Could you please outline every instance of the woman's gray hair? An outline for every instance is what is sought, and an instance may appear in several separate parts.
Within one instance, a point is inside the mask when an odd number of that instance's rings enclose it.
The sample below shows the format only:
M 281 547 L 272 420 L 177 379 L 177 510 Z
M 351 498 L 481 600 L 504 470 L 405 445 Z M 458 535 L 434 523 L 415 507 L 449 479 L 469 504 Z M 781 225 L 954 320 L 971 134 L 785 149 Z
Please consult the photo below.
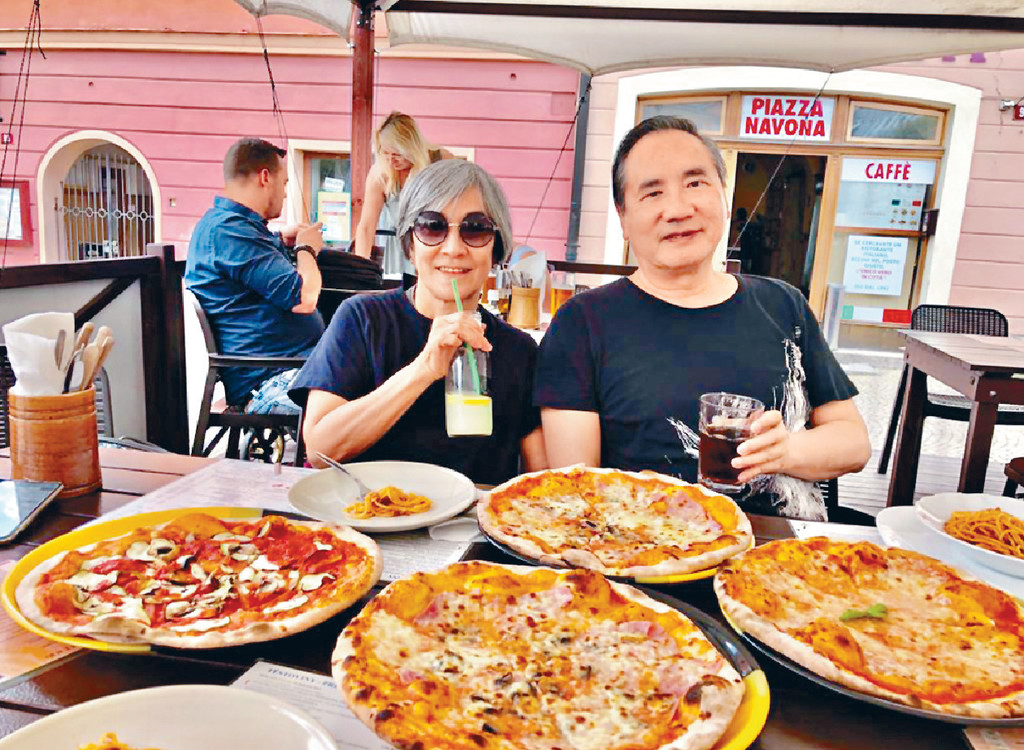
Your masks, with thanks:
M 417 216 L 424 211 L 441 211 L 458 198 L 474 187 L 478 189 L 483 201 L 484 211 L 495 224 L 496 230 L 492 260 L 495 265 L 505 260 L 514 247 L 510 218 L 505 195 L 494 177 L 476 164 L 460 159 L 446 159 L 431 164 L 411 177 L 401 191 L 396 226 L 396 232 L 407 257 L 411 257 L 413 225 Z M 452 219 L 463 217 L 448 217 Z

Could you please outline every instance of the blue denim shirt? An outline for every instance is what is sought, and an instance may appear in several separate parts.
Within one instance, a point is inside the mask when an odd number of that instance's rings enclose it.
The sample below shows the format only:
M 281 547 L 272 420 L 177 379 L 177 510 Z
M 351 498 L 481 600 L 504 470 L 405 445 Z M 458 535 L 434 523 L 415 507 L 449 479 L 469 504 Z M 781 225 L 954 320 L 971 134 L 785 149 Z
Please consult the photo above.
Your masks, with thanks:
M 212 326 L 221 353 L 248 356 L 304 356 L 310 353 L 324 331 L 324 324 L 319 312 L 296 314 L 290 310 L 301 301 L 301 278 L 288 257 L 280 237 L 268 230 L 266 220 L 249 208 L 219 195 L 196 226 L 190 242 L 185 278 L 186 285 L 198 299 Z M 243 404 L 261 383 L 283 369 L 231 368 L 223 375 L 228 404 Z

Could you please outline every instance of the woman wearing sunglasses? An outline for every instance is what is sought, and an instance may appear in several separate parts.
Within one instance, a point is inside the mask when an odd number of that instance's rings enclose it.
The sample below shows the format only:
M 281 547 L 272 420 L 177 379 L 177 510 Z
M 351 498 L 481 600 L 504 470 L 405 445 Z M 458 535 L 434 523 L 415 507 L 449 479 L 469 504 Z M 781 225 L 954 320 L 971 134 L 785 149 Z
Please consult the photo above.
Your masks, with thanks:
M 415 274 L 413 266 L 403 254 L 396 236 L 375 237 L 378 229 L 393 233 L 395 229 L 400 192 L 410 177 L 430 164 L 440 160 L 454 158 L 453 154 L 442 148 L 433 148 L 426 142 L 412 117 L 398 112 L 391 112 L 373 135 L 375 161 L 368 174 L 365 186 L 364 202 L 352 252 L 370 259 L 374 244 L 384 244 L 383 272 L 391 273 Z
M 419 278 L 412 289 L 352 297 L 339 307 L 326 333 L 293 383 L 290 396 L 305 407 L 303 432 L 310 457 L 320 452 L 339 460 L 407 460 L 438 464 L 460 471 L 477 483 L 497 484 L 519 473 L 547 466 L 538 411 L 532 404 L 533 372 L 537 348 L 532 338 L 478 307 L 481 290 L 492 266 L 503 260 L 511 249 L 510 221 L 504 195 L 493 177 L 477 165 L 461 160 L 447 160 L 431 165 L 411 178 L 403 191 L 398 214 L 398 234 L 403 250 L 415 267 Z M 489 352 L 493 433 L 486 437 L 448 437 L 445 426 L 444 377 L 456 351 L 465 344 Z M 451 281 L 456 281 L 464 312 L 459 312 Z

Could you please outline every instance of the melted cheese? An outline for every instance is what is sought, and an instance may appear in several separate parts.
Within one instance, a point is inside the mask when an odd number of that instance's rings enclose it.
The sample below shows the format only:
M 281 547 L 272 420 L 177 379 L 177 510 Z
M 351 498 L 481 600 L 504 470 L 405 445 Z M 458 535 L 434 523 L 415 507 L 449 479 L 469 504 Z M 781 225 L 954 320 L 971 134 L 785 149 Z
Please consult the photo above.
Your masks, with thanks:
M 978 582 L 962 581 L 952 569 L 918 554 L 895 549 L 885 550 L 866 543 L 848 544 L 819 538 L 805 541 L 789 540 L 758 547 L 729 565 L 722 575 L 722 589 L 783 633 L 880 687 L 902 694 L 916 695 L 938 703 L 984 700 L 1024 689 L 1024 618 L 1011 598 Z M 849 609 L 865 610 L 879 602 L 889 610 L 883 619 L 862 618 L 842 622 L 841 615 Z
M 556 747 L 601 750 L 661 746 L 695 720 L 699 708 L 682 709 L 679 696 L 709 675 L 723 675 L 737 705 L 743 688 L 739 677 L 696 628 L 677 613 L 656 613 L 634 603 L 604 601 L 607 584 L 596 574 L 584 574 L 584 586 L 595 590 L 587 595 L 556 577 L 547 588 L 527 585 L 522 593 L 513 594 L 516 585 L 483 577 L 446 580 L 444 572 L 421 576 L 435 592 L 422 607 L 408 604 L 423 600 L 413 583 L 400 582 L 372 601 L 345 631 L 351 643 L 357 643 L 355 658 L 345 661 L 350 680 L 379 687 L 370 693 L 370 701 L 380 700 L 378 708 L 403 707 L 391 723 L 376 728 L 393 744 L 406 744 L 409 730 L 430 748 L 430 737 L 500 734 L 514 726 L 529 726 L 532 737 L 517 736 L 515 741 L 481 746 Z M 429 695 L 430 729 L 414 723 L 421 695 Z M 656 624 L 657 620 L 671 621 L 672 632 Z M 666 740 L 662 732 L 675 732 Z

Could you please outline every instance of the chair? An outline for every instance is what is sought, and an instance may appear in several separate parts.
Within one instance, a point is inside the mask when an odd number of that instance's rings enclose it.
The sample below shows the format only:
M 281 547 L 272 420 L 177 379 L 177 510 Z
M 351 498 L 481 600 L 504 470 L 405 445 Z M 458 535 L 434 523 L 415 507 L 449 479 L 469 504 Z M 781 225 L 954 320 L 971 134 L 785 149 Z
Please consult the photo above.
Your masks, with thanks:
M 1019 486 L 1024 485 L 1024 457 L 1016 457 L 1009 462 L 1004 466 L 1004 470 L 1007 480 L 1004 486 L 1003 495 L 1009 497 L 1016 497 L 1017 490 Z
M 317 260 L 322 278 L 323 286 L 317 305 L 325 323 L 329 323 L 337 309 L 343 301 L 353 295 L 365 293 L 381 293 L 391 289 L 385 289 L 380 264 L 349 252 L 325 249 L 319 253 Z
M 97 432 L 101 439 L 114 441 L 111 400 L 109 381 L 105 368 L 100 367 L 94 379 L 94 386 L 96 393 Z M 0 345 L 0 448 L 8 447 L 10 438 L 8 396 L 8 390 L 16 383 L 16 377 L 8 359 L 6 346 Z
M 277 450 L 280 459 L 283 455 L 283 439 L 286 434 L 294 434 L 297 448 L 294 465 L 302 466 L 305 456 L 301 431 L 302 415 L 274 414 L 246 414 L 240 406 L 228 405 L 222 401 L 214 405 L 213 398 L 216 385 L 221 379 L 223 370 L 229 367 L 293 368 L 305 364 L 305 357 L 253 357 L 220 354 L 211 325 L 197 298 L 191 292 L 186 292 L 199 321 L 208 354 L 208 371 L 191 453 L 197 456 L 209 456 L 213 449 L 227 433 L 228 439 L 225 455 L 230 458 L 241 458 L 240 443 L 243 430 L 248 433 L 244 454 L 245 458 L 257 458 L 270 462 Z M 209 428 L 218 428 L 218 432 L 210 442 L 206 444 L 206 434 Z
M 1008 337 L 1008 322 L 1003 314 L 993 309 L 928 304 L 919 306 L 913 311 L 910 330 L 988 335 Z M 959 394 L 952 395 L 928 393 L 923 415 L 966 422 L 970 420 L 971 400 Z M 878 473 L 883 474 L 887 472 L 896 432 L 902 409 L 903 398 L 907 383 L 909 369 L 904 365 L 878 467 Z M 1016 405 L 999 405 L 996 424 L 1019 426 L 1024 424 L 1024 407 Z

